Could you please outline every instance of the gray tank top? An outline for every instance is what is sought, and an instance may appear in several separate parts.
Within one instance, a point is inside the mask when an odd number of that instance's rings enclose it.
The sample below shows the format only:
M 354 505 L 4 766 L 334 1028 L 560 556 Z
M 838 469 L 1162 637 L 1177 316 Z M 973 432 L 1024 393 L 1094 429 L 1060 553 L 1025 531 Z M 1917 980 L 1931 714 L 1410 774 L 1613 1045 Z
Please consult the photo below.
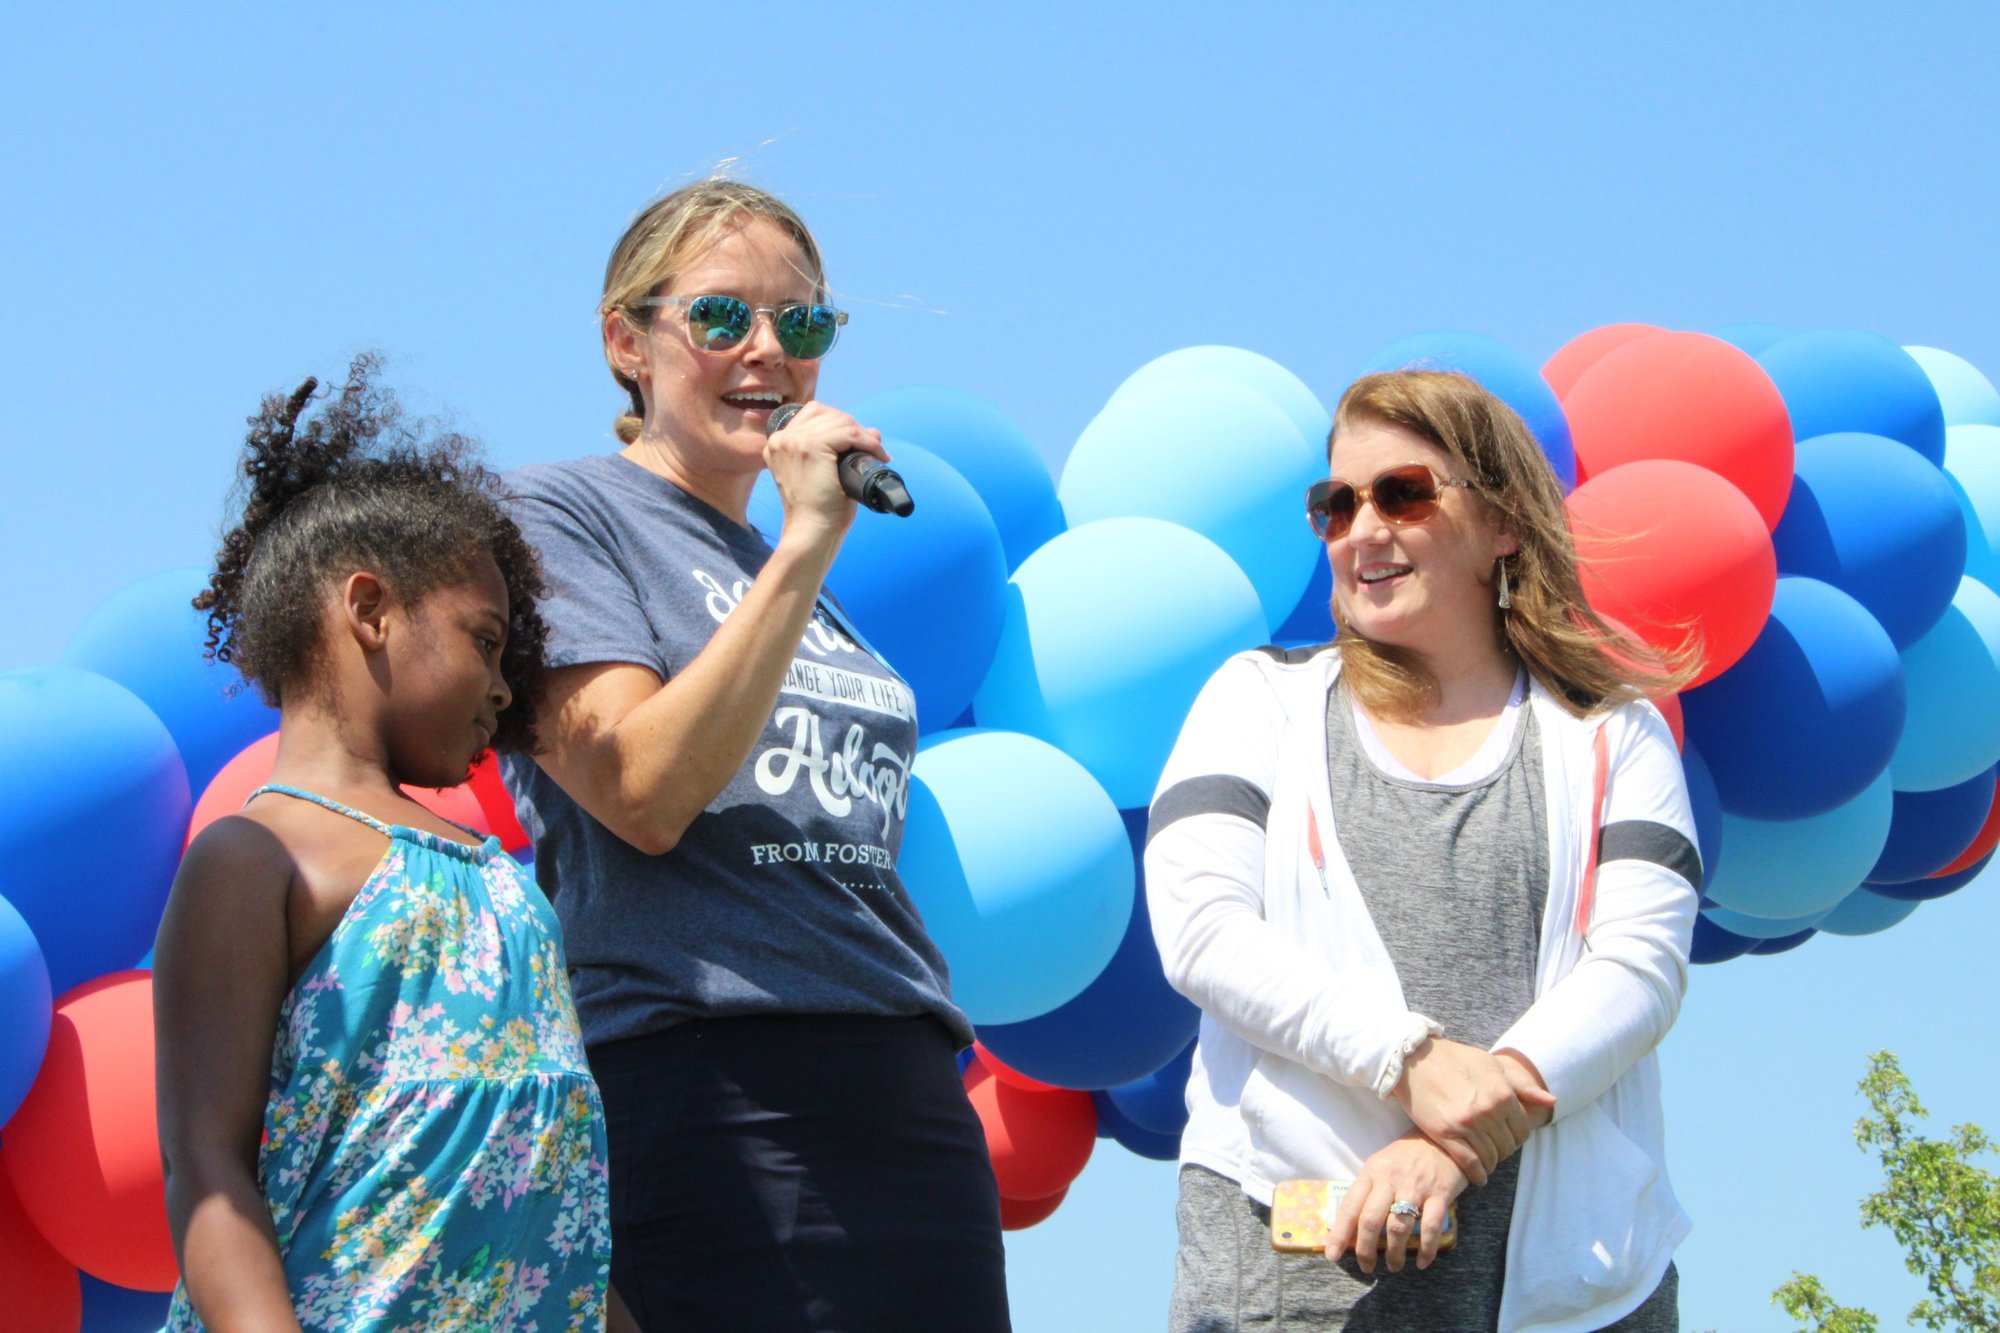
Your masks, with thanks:
M 1337 686 L 1329 695 L 1327 722 L 1330 782 L 1338 842 L 1398 974 L 1408 1007 L 1441 1023 L 1448 1039 L 1488 1048 L 1530 1005 L 1549 870 L 1543 771 L 1533 710 L 1524 703 L 1512 713 L 1512 731 L 1496 764 L 1465 782 L 1434 783 L 1387 771 L 1370 758 L 1346 689 Z M 1429 1271 L 1363 1275 L 1350 1259 L 1322 1273 L 1343 1328 L 1384 1332 L 1491 1329 L 1497 1321 L 1519 1162 L 1518 1153 L 1498 1165 L 1486 1186 L 1468 1188 L 1457 1204 L 1459 1243 Z
M 1408 1007 L 1441 1023 L 1448 1039 L 1489 1047 L 1532 1003 L 1534 975 L 1549 873 L 1543 770 L 1532 709 L 1523 704 L 1514 713 L 1513 736 L 1495 770 L 1462 784 L 1431 783 L 1383 771 L 1367 755 L 1346 689 L 1330 691 L 1327 719 L 1330 782 L 1338 841 L 1398 974 Z

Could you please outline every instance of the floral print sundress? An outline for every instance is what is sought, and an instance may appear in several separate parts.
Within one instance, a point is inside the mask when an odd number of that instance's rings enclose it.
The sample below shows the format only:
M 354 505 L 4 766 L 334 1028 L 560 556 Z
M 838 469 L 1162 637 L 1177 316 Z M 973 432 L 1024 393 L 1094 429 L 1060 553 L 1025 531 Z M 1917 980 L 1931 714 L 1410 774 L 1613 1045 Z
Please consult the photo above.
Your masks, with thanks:
M 307 800 L 366 823 L 390 840 L 382 859 L 288 996 L 280 1013 L 258 1169 L 300 1324 L 310 1333 L 408 1333 L 448 1330 L 506 1333 L 603 1328 L 610 1250 L 604 1114 L 585 1058 L 554 910 L 494 838 L 477 847 L 373 817 L 307 791 L 275 784 L 258 789 Z M 181 1286 L 173 1295 L 169 1333 L 202 1328 Z

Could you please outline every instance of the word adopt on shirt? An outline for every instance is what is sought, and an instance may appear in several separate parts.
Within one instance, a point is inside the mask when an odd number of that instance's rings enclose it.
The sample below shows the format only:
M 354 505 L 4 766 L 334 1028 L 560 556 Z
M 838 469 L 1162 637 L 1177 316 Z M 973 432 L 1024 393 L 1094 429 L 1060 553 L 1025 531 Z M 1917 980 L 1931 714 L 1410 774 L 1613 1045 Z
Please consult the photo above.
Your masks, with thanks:
M 774 719 L 778 727 L 793 727 L 790 746 L 773 746 L 757 758 L 754 772 L 760 789 L 775 797 L 789 793 L 801 772 L 806 774 L 812 791 L 828 814 L 843 818 L 851 812 L 855 797 L 878 805 L 883 811 L 882 831 L 885 839 L 894 821 L 907 815 L 909 770 L 915 755 L 905 756 L 877 741 L 867 759 L 861 754 L 868 741 L 861 723 L 851 724 L 842 749 L 828 754 L 823 744 L 820 716 L 808 709 L 794 706 L 777 709 Z

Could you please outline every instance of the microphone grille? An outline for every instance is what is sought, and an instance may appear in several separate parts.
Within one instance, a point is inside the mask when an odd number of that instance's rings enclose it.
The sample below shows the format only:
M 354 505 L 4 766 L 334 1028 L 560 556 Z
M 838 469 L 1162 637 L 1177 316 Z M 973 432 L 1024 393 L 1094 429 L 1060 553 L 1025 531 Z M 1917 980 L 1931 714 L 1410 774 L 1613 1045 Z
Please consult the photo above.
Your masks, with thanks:
M 802 404 L 794 402 L 784 402 L 774 409 L 767 420 L 766 429 L 767 436 L 774 434 L 785 427 L 802 409 Z

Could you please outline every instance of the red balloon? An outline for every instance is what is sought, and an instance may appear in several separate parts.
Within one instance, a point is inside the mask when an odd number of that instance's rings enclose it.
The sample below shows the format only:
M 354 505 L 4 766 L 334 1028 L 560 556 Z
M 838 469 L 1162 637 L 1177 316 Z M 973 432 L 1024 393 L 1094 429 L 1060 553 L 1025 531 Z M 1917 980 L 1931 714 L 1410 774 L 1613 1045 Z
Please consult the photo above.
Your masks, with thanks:
M 404 788 L 409 797 L 443 818 L 482 835 L 499 835 L 505 850 L 514 851 L 530 843 L 514 812 L 512 801 L 499 779 L 498 766 L 490 750 L 481 755 L 467 783 L 447 789 Z M 277 758 L 278 735 L 274 732 L 243 749 L 220 770 L 195 805 L 189 824 L 188 840 L 213 821 L 240 811 L 252 792 L 269 781 Z
M 1061 1193 L 1082 1170 L 1096 1143 L 1096 1111 L 1089 1093 L 1064 1089 L 1033 1091 L 999 1078 L 976 1061 L 965 1072 L 967 1094 L 982 1124 L 999 1191 L 1003 1198 L 1037 1200 Z
M 514 801 L 501 779 L 499 762 L 490 749 L 480 757 L 467 784 L 484 812 L 487 828 L 501 840 L 503 849 L 511 853 L 529 846 L 531 841 L 519 821 Z
M 1641 323 L 1618 323 L 1595 328 L 1573 338 L 1548 359 L 1542 368 L 1541 375 L 1560 399 L 1566 398 L 1577 379 L 1592 365 L 1617 348 L 1652 334 L 1666 331 L 1657 326 Z
M 1995 800 L 1983 825 L 1967 849 L 1949 864 L 1928 877 L 1934 879 L 1956 874 L 1968 868 L 2000 846 L 2000 783 L 1997 783 Z
M 43 1236 L 69 1263 L 109 1283 L 144 1291 L 172 1290 L 178 1274 L 167 1223 L 156 1113 L 151 972 L 127 971 L 103 975 L 66 993 L 55 1006 L 46 1057 L 36 1082 L 7 1126 L 0 1157 L 25 1212 Z
M 274 732 L 248 745 L 220 769 L 196 802 L 190 820 L 187 838 L 189 842 L 206 826 L 225 816 L 240 812 L 250 793 L 268 781 L 277 756 L 278 734 Z
M 1792 426 L 1784 402 L 1774 383 L 1754 358 L 1729 343 L 1697 333 L 1665 332 L 1634 340 L 1607 353 L 1584 371 L 1561 401 L 1571 429 L 1579 483 L 1638 460 L 1672 459 L 1708 468 L 1748 495 L 1768 532 L 1776 527 L 1790 494 L 1794 464 Z
M 976 1040 L 973 1045 L 974 1059 L 996 1077 L 1017 1087 L 1032 1091 L 1056 1091 L 1057 1086 L 1037 1080 L 1008 1066 Z
M 1760 514 L 1742 492 L 1712 471 L 1676 460 L 1648 459 L 1614 468 L 1579 486 L 1567 502 L 1586 598 L 1601 615 L 1619 621 L 1656 649 L 1672 650 L 1692 636 L 1703 657 L 1694 685 L 1714 678 L 1747 652 L 1769 616 L 1778 572 L 1770 536 Z
M 1045 1199 L 1029 1200 L 1016 1200 L 1002 1196 L 1000 1202 L 1001 1223 L 1003 1230 L 1020 1230 L 1036 1225 L 1051 1216 L 1065 1199 L 1068 1187 Z
M 0 1291 L 5 1293 L 5 1312 L 0 1321 L 6 1328 L 21 1333 L 77 1333 L 82 1318 L 81 1285 L 76 1268 L 52 1248 L 35 1227 L 23 1209 L 4 1171 L 0 1171 Z

